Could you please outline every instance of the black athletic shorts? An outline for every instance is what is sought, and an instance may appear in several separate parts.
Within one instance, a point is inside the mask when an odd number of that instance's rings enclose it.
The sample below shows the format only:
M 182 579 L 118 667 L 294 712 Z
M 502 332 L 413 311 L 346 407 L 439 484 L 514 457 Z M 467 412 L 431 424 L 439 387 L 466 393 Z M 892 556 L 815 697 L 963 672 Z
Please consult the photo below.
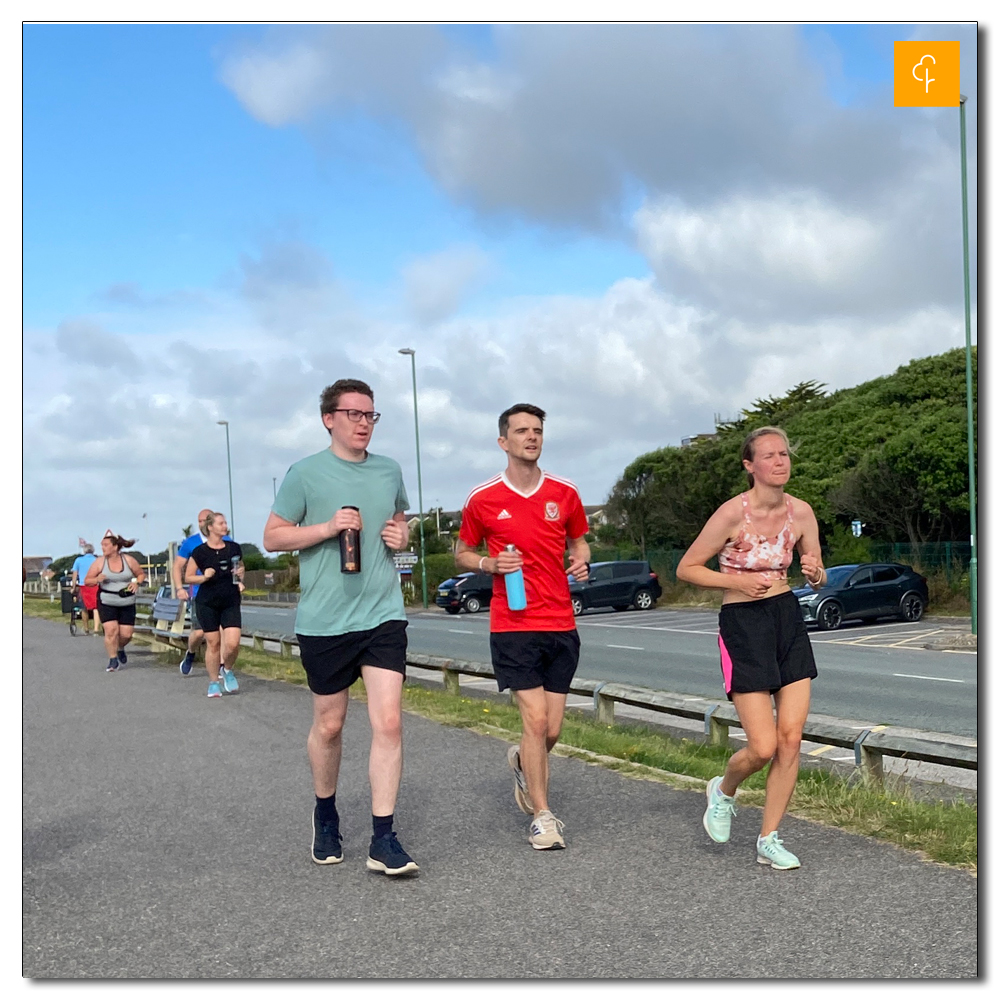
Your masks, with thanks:
M 580 642 L 578 632 L 574 629 L 569 631 L 524 631 L 490 632 L 490 644 L 493 667 L 499 690 L 526 690 L 541 687 L 553 693 L 567 694 L 579 662 Z
M 389 620 L 372 629 L 345 633 L 334 636 L 297 635 L 302 663 L 310 690 L 319 695 L 335 694 L 350 687 L 361 675 L 361 668 L 366 665 L 391 670 L 406 676 L 407 621 Z
M 758 600 L 723 604 L 719 617 L 719 643 L 722 671 L 727 697 L 732 701 L 732 694 L 762 691 L 772 693 L 789 684 L 805 678 L 816 678 L 817 671 L 811 646 L 796 596 L 790 590 L 778 595 Z
M 221 629 L 230 628 L 242 628 L 240 591 L 236 585 L 224 585 L 217 589 L 222 591 L 217 594 L 213 588 L 206 593 L 205 588 L 200 587 L 194 603 L 197 608 L 197 619 L 201 630 L 207 633 L 217 632 Z
M 124 626 L 134 626 L 136 612 L 134 603 L 126 606 L 112 606 L 105 604 L 98 593 L 97 610 L 101 623 L 115 621 Z

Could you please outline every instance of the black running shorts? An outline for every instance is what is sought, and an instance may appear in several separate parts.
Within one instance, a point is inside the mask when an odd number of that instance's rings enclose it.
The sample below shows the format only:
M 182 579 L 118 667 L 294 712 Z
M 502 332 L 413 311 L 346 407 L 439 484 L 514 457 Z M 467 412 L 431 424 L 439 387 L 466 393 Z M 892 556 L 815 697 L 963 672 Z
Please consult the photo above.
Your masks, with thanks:
M 574 629 L 569 631 L 526 631 L 492 632 L 490 636 L 492 663 L 499 690 L 526 690 L 541 687 L 553 693 L 567 694 L 579 661 L 580 643 L 578 632 Z
M 232 628 L 242 628 L 240 591 L 236 585 L 218 587 L 220 594 L 211 589 L 207 594 L 204 587 L 200 587 L 194 603 L 197 608 L 197 618 L 200 629 L 206 633 L 217 632 L 221 629 Z
M 134 603 L 126 606 L 111 606 L 104 603 L 98 593 L 97 612 L 102 624 L 111 621 L 115 621 L 122 626 L 134 626 L 136 612 Z
M 372 629 L 352 632 L 334 636 L 297 635 L 302 663 L 310 690 L 317 695 L 335 694 L 350 687 L 361 675 L 361 666 L 373 666 L 406 675 L 407 621 L 389 620 Z
M 778 595 L 758 600 L 723 604 L 719 617 L 719 643 L 722 671 L 727 697 L 731 700 L 732 694 L 762 691 L 772 693 L 796 681 L 817 676 L 815 661 L 797 598 L 790 590 Z

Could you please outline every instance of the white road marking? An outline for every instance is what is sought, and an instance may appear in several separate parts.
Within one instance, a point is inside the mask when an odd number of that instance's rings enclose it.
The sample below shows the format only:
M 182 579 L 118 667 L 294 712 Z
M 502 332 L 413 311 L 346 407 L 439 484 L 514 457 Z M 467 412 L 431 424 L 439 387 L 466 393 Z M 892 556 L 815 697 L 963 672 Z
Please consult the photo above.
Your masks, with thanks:
M 945 649 L 943 650 L 938 650 L 939 652 L 948 653 L 956 653 L 960 654 L 978 656 L 978 650 L 969 650 Z
M 920 679 L 956 683 L 964 683 L 963 680 L 951 678 L 945 678 L 921 675 L 917 675 L 898 673 L 894 673 L 893 676 L 907 678 Z
M 583 621 L 577 619 L 578 625 L 586 625 L 592 627 L 622 629 L 632 629 L 652 631 L 678 632 L 680 633 L 697 634 L 718 635 L 718 630 L 698 630 L 674 628 L 662 626 L 624 625 L 617 625 Z
M 626 649 L 630 650 L 643 651 L 644 647 L 638 647 L 626 645 L 606 644 L 607 648 Z
M 452 633 L 467 634 L 477 634 L 474 630 L 458 629 L 453 628 L 449 628 L 448 632 Z

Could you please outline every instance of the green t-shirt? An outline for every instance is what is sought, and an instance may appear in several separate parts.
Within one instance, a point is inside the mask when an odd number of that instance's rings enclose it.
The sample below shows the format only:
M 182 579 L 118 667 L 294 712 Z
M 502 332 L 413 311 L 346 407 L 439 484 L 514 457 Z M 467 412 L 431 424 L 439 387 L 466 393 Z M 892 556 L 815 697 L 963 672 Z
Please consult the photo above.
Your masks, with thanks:
M 341 507 L 348 505 L 359 507 L 363 527 L 361 533 L 361 573 L 343 574 L 340 568 L 339 539 L 335 537 L 300 551 L 300 596 L 295 625 L 297 634 L 327 636 L 372 629 L 389 620 L 407 620 L 401 588 L 392 553 L 379 534 L 387 520 L 407 509 L 408 501 L 399 464 L 388 457 L 369 453 L 362 462 L 345 461 L 327 449 L 292 464 L 277 494 L 272 509 L 277 516 L 297 525 L 312 525 L 330 520 Z

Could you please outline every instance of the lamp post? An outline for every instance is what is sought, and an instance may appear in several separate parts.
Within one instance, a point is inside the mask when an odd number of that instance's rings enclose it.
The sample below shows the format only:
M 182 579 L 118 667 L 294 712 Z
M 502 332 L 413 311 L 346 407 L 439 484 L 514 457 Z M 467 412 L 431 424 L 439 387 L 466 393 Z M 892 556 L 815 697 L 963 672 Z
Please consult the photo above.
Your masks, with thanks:
M 408 348 L 402 348 L 397 352 L 403 355 L 409 355 L 411 359 L 416 449 L 418 484 L 420 554 L 423 608 L 427 609 L 428 605 L 423 514 L 422 499 L 422 487 L 420 455 L 416 376 L 415 371 L 415 350 Z
M 971 351 L 971 314 L 967 176 L 966 139 L 966 95 L 960 95 L 960 128 L 962 203 L 962 216 L 966 353 L 967 427 L 969 477 L 970 533 L 971 548 L 970 569 L 970 601 L 972 634 L 977 634 L 977 561 L 976 494 L 973 393 Z
M 276 477 L 272 477 L 273 495 L 273 497 L 276 501 Z
M 227 462 L 229 492 L 230 506 L 229 529 L 232 536 L 235 537 L 233 503 L 232 480 L 230 448 L 229 423 L 227 420 L 218 420 L 217 424 L 225 426 L 226 436 Z

